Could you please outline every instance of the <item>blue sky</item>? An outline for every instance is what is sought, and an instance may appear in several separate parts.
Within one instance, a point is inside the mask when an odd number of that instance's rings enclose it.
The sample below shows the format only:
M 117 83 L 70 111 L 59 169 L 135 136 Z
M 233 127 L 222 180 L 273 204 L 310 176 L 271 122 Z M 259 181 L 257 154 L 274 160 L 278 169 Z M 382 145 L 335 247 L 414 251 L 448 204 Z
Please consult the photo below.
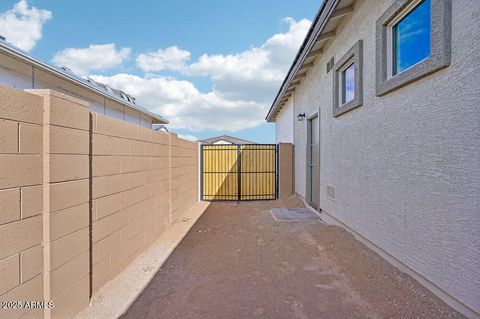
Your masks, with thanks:
M 162 1 L 146 0 L 137 2 L 101 0 L 64 1 L 58 0 L 1 0 L 0 5 L 0 32 L 10 41 L 42 59 L 58 65 L 67 65 L 80 74 L 92 77 L 133 95 L 141 105 L 168 118 L 171 122 L 171 129 L 182 135 L 203 138 L 224 134 L 266 143 L 275 141 L 273 124 L 266 124 L 263 119 L 322 0 L 296 1 L 292 0 L 194 1 Z

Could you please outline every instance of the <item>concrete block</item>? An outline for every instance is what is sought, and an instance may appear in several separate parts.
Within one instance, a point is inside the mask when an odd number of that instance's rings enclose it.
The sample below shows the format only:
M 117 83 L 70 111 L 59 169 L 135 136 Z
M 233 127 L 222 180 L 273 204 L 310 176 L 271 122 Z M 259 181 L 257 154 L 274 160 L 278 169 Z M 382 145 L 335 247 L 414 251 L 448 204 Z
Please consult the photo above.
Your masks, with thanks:
M 121 244 L 127 243 L 131 238 L 139 233 L 139 225 L 137 221 L 132 221 L 124 226 L 121 230 Z
M 144 143 L 144 155 L 147 156 L 155 156 L 157 151 L 156 149 L 156 145 L 152 143 Z
M 89 159 L 88 155 L 70 155 L 50 154 L 50 174 L 51 182 L 59 182 L 75 180 L 89 178 Z
M 76 180 L 78 181 L 73 181 L 51 184 L 50 187 L 50 208 L 51 212 L 53 212 L 85 203 L 89 201 L 89 180 Z M 75 197 L 70 195 L 75 194 Z
M 37 215 L 42 213 L 43 209 L 43 185 L 36 185 L 38 186 L 24 187 L 21 188 L 21 214 L 22 218 L 26 218 Z
M 121 210 L 108 216 L 109 222 L 108 220 L 109 226 L 109 231 L 112 233 L 122 228 L 128 224 L 129 224 L 129 220 L 130 214 L 129 209 L 123 209 Z
M 50 217 L 50 236 L 51 240 L 55 240 L 79 230 L 89 226 L 89 207 L 88 202 L 80 205 L 61 210 L 51 214 Z
M 43 120 L 43 98 L 38 96 L 2 85 L 0 85 L 0 114 L 2 114 L 2 118 L 18 121 L 41 124 Z
M 99 176 L 112 175 L 121 173 L 121 169 L 120 158 L 119 156 L 94 156 L 94 174 L 95 176 Z
M 43 301 L 43 282 L 42 277 L 43 276 L 39 275 L 34 278 L 15 288 L 2 296 L 2 300 L 11 300 L 34 301 Z M 15 318 L 19 318 L 23 316 L 31 310 L 29 309 L 6 309 L 0 308 L 0 318 L 5 319 Z M 22 317 L 25 318 L 30 318 L 28 317 Z
M 0 260 L 0 283 L 1 281 L 0 290 L 0 295 L 1 295 L 19 285 L 20 283 L 19 268 L 20 270 L 19 255 L 17 254 Z
M 159 144 L 168 145 L 169 143 L 169 134 L 164 132 L 152 132 L 152 142 Z
M 144 202 L 140 202 L 130 207 L 130 220 L 132 221 L 136 220 L 145 213 L 145 204 Z
M 41 125 L 35 125 L 23 123 L 19 123 L 19 152 L 23 154 L 41 154 L 43 147 L 43 130 Z
M 138 125 L 132 124 L 103 115 L 97 114 L 96 121 L 96 129 L 95 133 L 103 134 L 106 135 L 126 138 L 133 139 L 138 139 Z
M 0 225 L 18 220 L 20 219 L 20 191 L 18 188 L 12 189 L 0 190 Z
M 112 233 L 107 237 L 99 241 L 94 244 L 95 249 L 94 258 L 94 262 L 96 262 L 108 256 L 112 255 L 112 254 L 116 248 L 117 249 L 121 240 L 121 235 L 120 231 L 117 231 Z
M 80 230 L 59 239 L 52 242 L 50 247 L 51 251 L 51 269 L 54 270 L 85 251 L 89 250 L 89 237 L 88 239 L 89 232 L 88 227 Z
M 129 155 L 130 153 L 130 141 L 126 139 L 122 138 L 114 137 L 110 137 L 109 154 L 110 155 Z
M 134 156 L 143 156 L 144 154 L 144 142 L 136 140 L 130 140 L 129 145 L 130 143 L 130 151 L 129 155 Z
M 94 291 L 98 291 L 98 289 L 102 287 L 110 272 L 110 258 L 108 257 L 104 258 L 93 265 L 93 287 Z
M 2 169 L 2 177 L 0 180 L 0 189 L 11 188 L 26 185 L 32 185 L 41 184 L 43 181 L 43 176 L 42 157 L 39 155 L 10 155 L 0 154 L 0 166 Z
M 0 119 L 0 153 L 18 153 L 18 127 L 19 123 L 11 121 Z
M 93 134 L 92 137 L 92 149 L 93 155 L 109 155 L 110 153 L 110 137 L 106 135 L 97 134 Z
M 92 227 L 92 232 L 93 242 L 96 242 L 106 237 L 110 234 L 109 220 L 108 215 L 107 217 L 94 221 Z
M 109 176 L 102 176 L 100 177 L 93 177 L 92 182 L 92 193 L 93 199 L 109 195 L 111 193 L 109 187 Z
M 145 184 L 145 172 L 141 171 L 142 172 L 138 172 L 129 174 L 129 182 L 130 188 L 134 188 L 142 186 Z
M 131 244 L 127 243 L 119 248 L 117 244 L 113 253 L 112 252 L 111 259 L 111 265 L 112 273 L 121 271 L 125 265 L 124 266 L 125 261 L 129 258 L 131 250 L 129 245 Z
M 50 276 L 51 288 L 51 295 L 53 299 L 57 297 L 64 292 L 74 285 L 89 273 L 89 253 L 90 252 L 86 251 L 67 262 L 58 268 L 51 272 Z
M 153 132 L 156 132 L 148 128 L 143 127 L 139 127 L 139 139 L 148 142 L 153 142 Z
M 121 172 L 124 173 L 128 173 L 138 171 L 138 158 L 133 156 L 125 156 L 121 157 Z
M 22 251 L 34 246 L 40 243 L 42 239 L 42 220 L 41 215 L 22 220 L 17 221 L 0 226 L 0 259 L 4 258 Z
M 71 154 L 89 154 L 89 133 L 86 131 L 76 129 L 54 126 L 50 126 L 50 153 Z
M 128 190 L 130 187 L 130 182 L 129 175 L 127 174 L 120 174 L 116 175 L 113 175 L 109 176 L 109 182 L 110 192 L 113 193 L 117 193 Z
M 20 253 L 20 266 L 21 282 L 24 283 L 42 273 L 43 269 L 43 249 L 41 245 L 38 245 L 31 248 Z
M 73 101 L 69 96 L 65 95 L 66 98 L 60 98 L 56 96 L 51 96 L 50 113 L 50 124 L 59 126 L 75 128 L 83 130 L 89 130 L 89 108 L 84 105 L 78 104 L 77 101 Z
M 127 208 L 137 203 L 138 198 L 137 193 L 137 189 L 132 189 L 121 193 L 121 202 L 122 208 Z
M 95 217 L 96 220 L 100 219 L 113 213 L 120 210 L 122 207 L 122 197 L 121 193 L 115 194 L 100 198 L 94 200 L 93 202 Z
M 142 251 L 142 249 L 145 245 L 144 246 L 143 236 L 144 238 L 143 233 L 137 233 L 135 236 L 130 239 L 130 250 L 131 248 L 130 254 L 133 255 L 137 253 Z
M 89 276 L 85 276 L 73 286 L 62 294 L 54 299 L 55 305 L 51 312 L 51 319 L 57 319 L 72 318 L 82 309 L 88 306 L 89 300 Z

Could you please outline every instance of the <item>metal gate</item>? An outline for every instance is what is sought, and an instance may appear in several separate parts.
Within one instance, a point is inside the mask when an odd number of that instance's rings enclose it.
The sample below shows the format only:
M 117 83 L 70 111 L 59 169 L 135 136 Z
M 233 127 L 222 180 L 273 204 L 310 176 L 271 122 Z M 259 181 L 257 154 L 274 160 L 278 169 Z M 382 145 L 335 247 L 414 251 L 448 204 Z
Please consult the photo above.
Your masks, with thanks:
M 202 200 L 210 201 L 247 200 L 270 200 L 278 198 L 278 146 L 273 144 L 215 145 L 201 145 L 201 196 Z

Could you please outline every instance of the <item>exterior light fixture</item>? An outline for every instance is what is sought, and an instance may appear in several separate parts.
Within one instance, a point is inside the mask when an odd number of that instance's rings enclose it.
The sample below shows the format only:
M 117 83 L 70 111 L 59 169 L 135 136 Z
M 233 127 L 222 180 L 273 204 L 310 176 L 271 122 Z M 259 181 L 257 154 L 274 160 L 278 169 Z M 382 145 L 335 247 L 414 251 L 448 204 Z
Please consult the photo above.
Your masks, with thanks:
M 304 120 L 306 115 L 304 114 L 306 113 L 300 113 L 297 115 L 297 119 L 298 121 L 302 121 Z

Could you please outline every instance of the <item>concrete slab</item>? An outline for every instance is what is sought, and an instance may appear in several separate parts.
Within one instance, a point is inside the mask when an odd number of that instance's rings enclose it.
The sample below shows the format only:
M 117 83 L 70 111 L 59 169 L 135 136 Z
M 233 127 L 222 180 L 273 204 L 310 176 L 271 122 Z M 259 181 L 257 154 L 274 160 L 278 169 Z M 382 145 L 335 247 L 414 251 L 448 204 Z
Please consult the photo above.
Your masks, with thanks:
M 309 221 L 315 220 L 320 221 L 320 217 L 310 209 L 306 208 L 289 208 L 291 209 L 283 208 L 273 208 L 271 211 L 274 218 L 278 221 L 306 221 L 311 220 Z

